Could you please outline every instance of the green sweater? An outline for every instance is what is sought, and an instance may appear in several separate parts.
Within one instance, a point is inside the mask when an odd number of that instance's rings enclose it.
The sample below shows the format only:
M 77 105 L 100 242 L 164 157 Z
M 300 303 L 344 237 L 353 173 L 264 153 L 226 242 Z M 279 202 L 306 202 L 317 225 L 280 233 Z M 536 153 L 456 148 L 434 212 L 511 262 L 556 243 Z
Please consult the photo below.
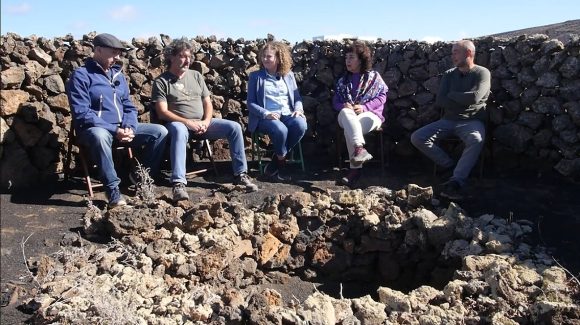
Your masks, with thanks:
M 476 64 L 471 70 L 466 73 L 462 73 L 458 68 L 453 68 L 445 72 L 442 78 L 436 100 L 436 106 L 444 108 L 444 113 L 443 118 L 450 120 L 477 119 L 486 120 L 485 106 L 490 93 L 490 83 L 491 76 L 489 70 Z

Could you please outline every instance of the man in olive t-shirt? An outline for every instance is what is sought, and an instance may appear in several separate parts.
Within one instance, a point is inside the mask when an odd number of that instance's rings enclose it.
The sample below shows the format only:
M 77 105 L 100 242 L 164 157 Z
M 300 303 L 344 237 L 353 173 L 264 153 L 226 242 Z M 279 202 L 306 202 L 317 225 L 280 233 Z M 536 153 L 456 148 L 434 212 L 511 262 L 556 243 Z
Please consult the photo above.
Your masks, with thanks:
M 486 102 L 490 93 L 491 76 L 489 70 L 474 63 L 475 49 L 473 42 L 465 39 L 454 44 L 452 48 L 452 60 L 455 67 L 445 72 L 441 80 L 436 100 L 436 106 L 443 108 L 443 118 L 425 126 L 415 131 L 411 136 L 412 144 L 444 170 L 453 170 L 453 176 L 444 184 L 440 195 L 453 200 L 460 200 L 463 196 L 462 191 L 470 172 L 477 161 L 483 146 L 485 136 Z M 436 144 L 436 140 L 448 137 L 453 135 L 458 137 L 466 144 L 462 154 L 457 163 Z
M 221 119 L 212 118 L 213 108 L 210 98 L 210 94 L 202 75 L 198 72 L 190 69 L 192 45 L 185 39 L 174 41 L 165 48 L 165 58 L 168 69 L 155 80 L 153 87 L 152 101 L 155 105 L 157 116 L 164 121 L 170 137 L 170 154 L 172 169 L 171 180 L 173 184 L 173 201 L 189 199 L 185 186 L 187 182 L 185 177 L 186 153 L 186 147 L 190 136 L 195 136 L 205 139 L 216 139 L 227 138 L 229 145 L 233 171 L 235 178 L 233 183 L 244 185 L 248 191 L 254 191 L 258 189 L 247 174 L 247 165 L 244 147 L 244 140 L 241 127 L 237 122 Z

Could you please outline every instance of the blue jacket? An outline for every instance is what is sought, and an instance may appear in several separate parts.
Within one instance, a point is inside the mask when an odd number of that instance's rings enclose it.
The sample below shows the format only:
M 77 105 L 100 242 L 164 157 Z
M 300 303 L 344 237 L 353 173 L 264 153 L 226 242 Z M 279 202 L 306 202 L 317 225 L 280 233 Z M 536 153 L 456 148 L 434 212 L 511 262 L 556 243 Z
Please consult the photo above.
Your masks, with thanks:
M 102 127 L 115 134 L 118 127 L 125 128 L 129 127 L 136 131 L 137 121 L 137 109 L 131 101 L 129 88 L 120 65 L 113 65 L 109 70 L 108 76 L 96 61 L 91 58 L 86 61 L 85 65 L 75 70 L 68 81 L 67 91 L 73 119 L 73 124 L 77 133 L 92 127 Z
M 247 104 L 249 111 L 249 117 L 248 126 L 250 131 L 254 133 L 260 119 L 264 119 L 269 112 L 264 106 L 265 100 L 265 92 L 264 81 L 267 77 L 265 69 L 260 69 L 262 70 L 252 72 L 249 77 L 247 100 Z M 283 79 L 288 88 L 290 108 L 291 111 L 298 111 L 303 112 L 303 108 L 302 99 L 299 92 L 293 72 L 290 72 L 283 77 Z

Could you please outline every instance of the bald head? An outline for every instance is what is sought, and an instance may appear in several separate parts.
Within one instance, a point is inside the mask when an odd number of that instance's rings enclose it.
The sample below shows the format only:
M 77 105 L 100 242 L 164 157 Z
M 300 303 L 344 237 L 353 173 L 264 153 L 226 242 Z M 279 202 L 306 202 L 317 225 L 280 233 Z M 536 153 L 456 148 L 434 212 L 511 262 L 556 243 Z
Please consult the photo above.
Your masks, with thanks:
M 475 46 L 473 42 L 469 40 L 461 40 L 453 44 L 452 50 L 452 59 L 455 66 L 462 70 L 469 70 L 474 64 L 475 50 Z
M 475 57 L 475 46 L 473 42 L 469 40 L 461 40 L 457 42 L 453 45 L 462 48 L 463 50 L 467 50 L 470 51 Z

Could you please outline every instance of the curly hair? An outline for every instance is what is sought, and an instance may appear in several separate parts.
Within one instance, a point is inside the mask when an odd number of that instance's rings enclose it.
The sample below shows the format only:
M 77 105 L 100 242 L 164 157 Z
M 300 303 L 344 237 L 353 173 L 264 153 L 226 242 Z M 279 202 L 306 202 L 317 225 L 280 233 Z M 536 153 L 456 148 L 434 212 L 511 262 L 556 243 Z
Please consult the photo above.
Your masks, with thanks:
M 171 64 L 171 60 L 170 57 L 176 55 L 180 53 L 184 50 L 189 50 L 191 51 L 193 47 L 191 43 L 186 39 L 188 38 L 182 37 L 184 38 L 174 40 L 168 45 L 163 49 L 164 58 L 164 62 L 167 68 L 169 68 Z
M 292 64 L 292 59 L 289 47 L 285 44 L 280 42 L 274 41 L 267 42 L 260 50 L 258 57 L 259 63 L 261 68 L 264 68 L 262 61 L 263 54 L 267 50 L 273 50 L 275 53 L 278 62 L 277 71 L 281 76 L 283 76 L 290 72 Z
M 357 56 L 361 62 L 360 72 L 363 73 L 370 71 L 372 68 L 372 56 L 370 48 L 363 42 L 359 41 L 355 41 L 350 45 L 346 48 L 345 54 L 349 53 L 353 53 L 357 55 Z

